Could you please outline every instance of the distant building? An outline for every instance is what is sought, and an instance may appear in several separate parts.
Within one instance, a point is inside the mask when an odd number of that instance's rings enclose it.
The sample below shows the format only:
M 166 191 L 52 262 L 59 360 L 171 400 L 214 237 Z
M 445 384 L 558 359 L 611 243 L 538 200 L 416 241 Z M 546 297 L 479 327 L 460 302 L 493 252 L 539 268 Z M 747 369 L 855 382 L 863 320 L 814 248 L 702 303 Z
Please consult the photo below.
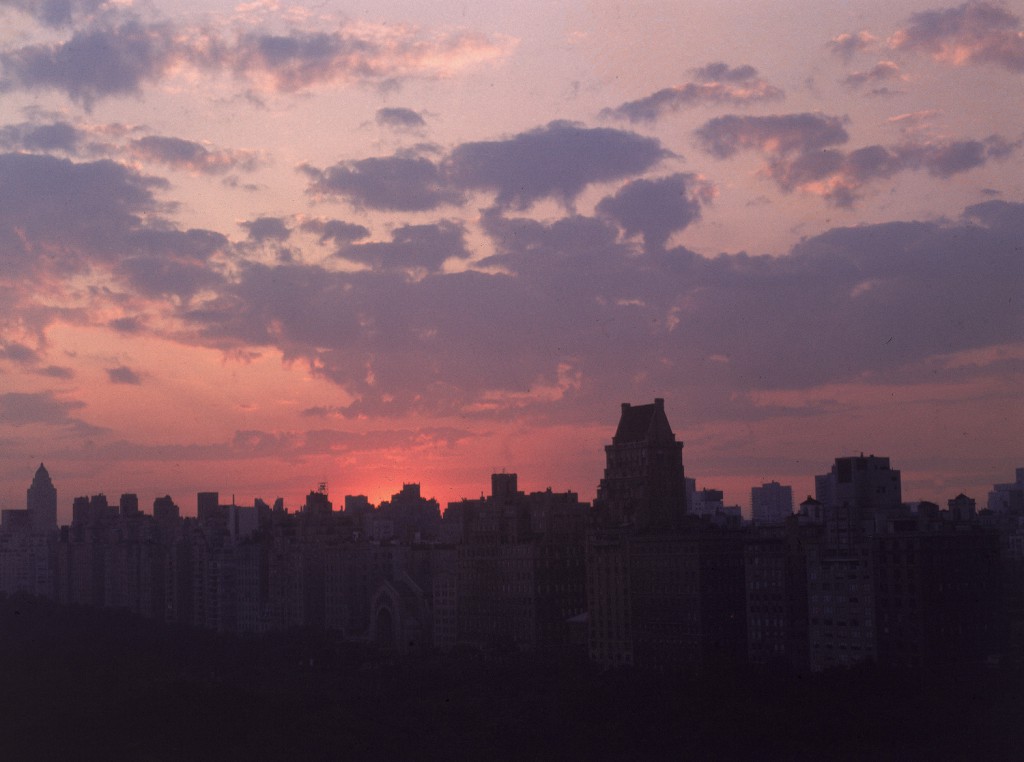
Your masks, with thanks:
M 782 485 L 776 480 L 751 489 L 751 517 L 754 524 L 763 525 L 771 525 L 782 524 L 793 512 L 792 487 Z
M 589 505 L 579 502 L 576 493 L 537 492 L 526 494 L 517 489 L 517 474 L 492 474 L 490 496 L 449 506 L 450 522 L 458 522 L 461 537 L 458 543 L 455 588 L 458 641 L 484 648 L 569 648 L 571 643 L 570 621 L 586 611 L 586 580 L 584 542 Z
M 876 511 L 900 507 L 902 498 L 900 472 L 891 468 L 888 457 L 862 456 L 836 458 L 829 474 L 815 476 L 816 498 L 828 507 L 845 504 L 858 506 L 863 513 L 872 514 Z
M 993 489 L 988 493 L 987 506 L 990 511 L 997 513 L 1013 513 L 1017 514 L 1024 513 L 1024 468 L 1017 468 L 1015 472 L 1015 481 L 1011 483 L 1002 483 L 993 485 Z
M 676 440 L 664 410 L 664 399 L 656 398 L 653 404 L 640 405 L 622 404 L 620 421 L 611 443 L 605 447 L 606 465 L 603 477 L 598 487 L 596 503 L 602 523 L 606 525 L 635 524 L 639 529 L 679 527 L 687 510 L 685 477 L 682 460 L 683 443 Z
M 634 666 L 675 670 L 688 669 L 719 660 L 740 661 L 746 654 L 744 566 L 742 533 L 716 527 L 711 518 L 722 512 L 721 492 L 709 490 L 700 495 L 702 507 L 715 502 L 715 510 L 706 516 L 688 515 L 687 486 L 682 465 L 682 443 L 676 440 L 666 416 L 662 399 L 656 399 L 654 405 L 622 405 L 621 417 L 611 445 L 606 446 L 606 466 L 596 503 L 597 524 L 587 537 L 587 574 L 588 644 L 590 659 L 605 667 Z
M 39 532 L 52 532 L 57 530 L 57 492 L 44 465 L 41 463 L 34 476 L 32 483 L 27 491 L 27 501 L 26 506 L 31 518 L 32 530 Z
M 822 526 L 792 517 L 783 526 L 769 525 L 753 528 L 745 541 L 745 581 L 746 587 L 748 660 L 754 664 L 786 663 L 798 669 L 807 669 L 809 665 L 808 600 L 808 545 L 820 540 Z

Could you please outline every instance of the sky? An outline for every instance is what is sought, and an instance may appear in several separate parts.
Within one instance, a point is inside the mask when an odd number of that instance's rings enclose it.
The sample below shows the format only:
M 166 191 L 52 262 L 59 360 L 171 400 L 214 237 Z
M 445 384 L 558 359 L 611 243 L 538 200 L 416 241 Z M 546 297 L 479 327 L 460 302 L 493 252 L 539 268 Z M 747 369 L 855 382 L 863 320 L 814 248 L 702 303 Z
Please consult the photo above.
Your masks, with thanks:
M 337 505 L 347 493 L 381 501 L 413 481 L 442 504 L 488 491 L 492 472 L 517 472 L 522 490 L 572 490 L 593 500 L 622 401 L 641 405 L 662 396 L 690 477 L 747 507 L 751 487 L 773 480 L 792 485 L 798 502 L 839 455 L 882 454 L 902 471 L 904 499 L 944 502 L 961 491 L 980 500 L 1024 462 L 1024 97 L 1024 2 L 1010 2 L 731 0 L 315 3 L 94 0 L 0 0 L 0 508 L 21 508 L 37 464 L 45 462 L 57 488 L 62 524 L 76 495 L 137 493 L 143 506 L 167 493 L 190 515 L 197 491 L 217 491 L 241 504 L 282 496 L 294 508 L 322 481 Z

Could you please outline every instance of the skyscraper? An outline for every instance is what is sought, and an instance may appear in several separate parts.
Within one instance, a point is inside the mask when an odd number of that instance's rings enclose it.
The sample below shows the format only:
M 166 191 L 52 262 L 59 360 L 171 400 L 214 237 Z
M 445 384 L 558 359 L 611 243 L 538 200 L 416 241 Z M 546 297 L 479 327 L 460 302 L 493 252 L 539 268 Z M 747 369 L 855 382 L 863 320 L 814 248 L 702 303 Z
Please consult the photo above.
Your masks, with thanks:
M 42 532 L 48 532 L 57 530 L 57 493 L 49 474 L 42 462 L 35 474 L 31 485 L 27 491 L 27 506 L 33 531 Z
M 657 397 L 653 404 L 637 405 L 622 403 L 620 420 L 611 444 L 606 446 L 606 469 L 598 488 L 597 501 L 606 523 L 632 524 L 641 529 L 679 527 L 687 510 L 685 480 L 682 459 L 683 442 L 677 441 L 665 413 L 663 399 Z
M 792 513 L 793 506 L 792 499 L 792 488 L 774 481 L 751 489 L 751 497 L 752 519 L 755 524 L 782 524 Z

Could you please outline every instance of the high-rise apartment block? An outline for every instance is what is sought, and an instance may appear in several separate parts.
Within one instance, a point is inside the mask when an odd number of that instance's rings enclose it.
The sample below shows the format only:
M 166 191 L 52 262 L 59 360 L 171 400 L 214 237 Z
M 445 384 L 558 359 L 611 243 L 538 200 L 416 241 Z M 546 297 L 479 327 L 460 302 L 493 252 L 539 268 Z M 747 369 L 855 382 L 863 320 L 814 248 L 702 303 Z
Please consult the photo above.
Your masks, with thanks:
M 751 489 L 751 517 L 754 524 L 763 525 L 770 525 L 781 524 L 792 514 L 793 508 L 792 488 L 773 481 Z

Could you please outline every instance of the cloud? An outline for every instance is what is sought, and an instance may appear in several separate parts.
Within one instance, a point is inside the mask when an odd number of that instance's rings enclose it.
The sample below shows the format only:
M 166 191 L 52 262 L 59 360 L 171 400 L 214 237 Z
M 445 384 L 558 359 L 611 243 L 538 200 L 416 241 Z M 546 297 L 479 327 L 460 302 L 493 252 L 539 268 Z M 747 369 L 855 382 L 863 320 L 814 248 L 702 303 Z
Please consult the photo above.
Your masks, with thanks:
M 138 459 L 150 461 L 189 461 L 244 460 L 267 457 L 294 461 L 305 457 L 343 453 L 348 454 L 367 454 L 399 449 L 404 450 L 444 447 L 451 447 L 476 435 L 469 431 L 451 427 L 425 427 L 417 429 L 379 429 L 363 432 L 352 432 L 323 429 L 300 431 L 268 431 L 253 429 L 235 431 L 230 439 L 207 444 L 184 443 L 154 444 L 123 440 L 103 444 L 91 443 L 87 450 L 69 449 L 56 453 L 59 458 L 80 460 L 84 458 L 111 461 Z
M 251 171 L 259 166 L 259 158 L 254 152 L 235 150 L 211 150 L 199 143 L 174 137 L 158 136 L 147 136 L 131 141 L 129 146 L 132 153 L 139 159 L 158 162 L 174 168 L 205 174 L 222 174 L 232 171 Z
M 946 178 L 984 165 L 990 161 L 1005 159 L 1020 147 L 1020 141 L 1011 142 L 996 134 L 982 140 L 956 140 L 934 141 L 910 138 L 894 146 L 871 145 L 847 152 L 831 146 L 847 142 L 848 136 L 839 118 L 812 114 L 796 114 L 767 117 L 724 116 L 711 120 L 695 133 L 704 150 L 718 158 L 727 158 L 742 150 L 754 150 L 763 154 L 767 161 L 762 174 L 772 179 L 784 193 L 800 190 L 820 196 L 836 206 L 849 207 L 855 203 L 865 185 L 875 180 L 891 177 L 901 171 L 923 170 L 935 177 Z
M 140 294 L 151 297 L 177 296 L 186 300 L 204 290 L 218 287 L 224 278 L 201 260 L 177 256 L 137 256 L 123 258 L 117 263 L 114 272 L 122 277 Z
M 90 108 L 97 99 L 114 95 L 137 95 L 143 84 L 156 82 L 179 57 L 174 28 L 168 24 L 144 24 L 136 20 L 128 20 L 116 26 L 97 26 L 74 34 L 71 39 L 63 43 L 32 45 L 0 53 L 0 60 L 7 86 L 30 90 L 53 89 L 65 92 L 70 98 Z
M 391 242 L 375 242 L 348 245 L 338 251 L 338 255 L 370 266 L 376 270 L 413 270 L 424 269 L 437 272 L 448 258 L 467 259 L 470 255 L 464 240 L 465 232 L 461 225 L 450 221 L 444 221 L 428 225 L 406 225 L 393 230 Z
M 748 116 L 728 115 L 712 119 L 697 130 L 696 135 L 703 149 L 717 158 L 726 159 L 741 150 L 751 149 L 779 155 L 810 152 L 846 142 L 849 137 L 843 125 L 845 120 L 838 117 L 808 113 L 765 116 Z
M 80 426 L 80 422 L 72 417 L 72 413 L 85 407 L 85 403 L 77 400 L 62 400 L 50 392 L 22 393 L 13 392 L 0 394 L 0 424 L 19 426 L 34 424 L 41 424 L 59 426 Z
M 70 154 L 75 154 L 83 137 L 83 133 L 71 124 L 62 121 L 46 124 L 35 124 L 27 123 L 6 126 L 0 129 L 0 147 L 11 149 L 20 149 L 32 152 L 40 152 L 63 151 Z
M 1018 235 L 1024 234 L 1024 215 L 1020 204 L 999 200 L 992 200 L 970 206 L 965 210 L 964 215 L 965 220 L 977 222 L 990 229 L 1003 231 L 1009 234 Z
M 512 217 L 497 208 L 485 211 L 481 224 L 495 251 L 479 271 L 431 271 L 413 280 L 397 270 L 341 272 L 303 264 L 245 264 L 236 280 L 221 285 L 217 299 L 182 312 L 197 342 L 215 346 L 277 347 L 286 358 L 337 384 L 353 402 L 308 414 L 393 416 L 414 412 L 488 417 L 514 407 L 529 416 L 555 416 L 563 408 L 552 400 L 572 398 L 578 411 L 642 391 L 672 388 L 691 409 L 691 418 L 792 414 L 759 407 L 747 396 L 758 389 L 805 389 L 826 384 L 933 378 L 931 357 L 1019 341 L 1019 243 L 1024 227 L 1024 205 L 993 200 L 969 209 L 961 222 L 904 222 L 836 229 L 802 242 L 786 256 L 721 255 L 710 260 L 679 248 L 666 250 L 647 245 L 639 257 L 636 242 L 622 241 L 614 221 L 575 215 L 548 222 Z M 395 242 L 414 240 L 405 232 Z
M 137 385 L 141 385 L 141 377 L 137 372 L 126 366 L 120 366 L 113 368 L 106 369 L 110 382 L 114 384 Z
M 414 152 L 343 162 L 322 170 L 304 164 L 299 168 L 310 180 L 309 193 L 341 196 L 355 207 L 395 211 L 429 211 L 444 205 L 463 205 L 468 192 L 480 190 L 496 192 L 496 204 L 523 209 L 544 198 L 553 198 L 569 205 L 588 184 L 622 179 L 643 173 L 670 155 L 657 140 L 625 131 L 603 128 L 588 128 L 571 122 L 553 122 L 545 126 L 504 139 L 460 144 L 438 163 Z M 418 151 L 434 148 L 422 145 Z
M 93 13 L 107 4 L 107 0 L 0 0 L 0 6 L 10 7 L 29 15 L 39 22 L 51 27 L 60 27 L 65 26 L 75 20 Z
M 336 245 L 346 244 L 370 236 L 370 231 L 365 226 L 340 220 L 332 219 L 327 220 L 321 219 L 310 219 L 302 222 L 299 229 L 319 235 L 319 243 L 324 244 L 332 240 Z
M 514 40 L 467 31 L 431 32 L 407 25 L 342 24 L 332 31 L 290 30 L 280 35 L 254 29 L 226 39 L 215 27 L 185 27 L 165 20 L 144 21 L 122 8 L 99 17 L 65 41 L 24 46 L 0 53 L 4 87 L 30 90 L 47 89 L 58 90 L 89 109 L 101 98 L 141 94 L 142 88 L 186 68 L 207 75 L 229 74 L 272 92 L 291 93 L 315 86 L 354 82 L 388 83 L 411 78 L 442 78 L 466 67 L 506 56 L 514 46 Z M 50 16 L 65 23 L 73 14 L 56 12 Z
M 876 37 L 865 31 L 854 33 L 847 33 L 841 34 L 831 40 L 828 44 L 830 51 L 848 61 L 857 53 L 863 51 L 871 49 L 877 41 Z
M 270 88 L 279 92 L 294 92 L 313 85 L 349 81 L 371 81 L 380 82 L 416 77 L 436 78 L 446 76 L 469 65 L 499 58 L 507 54 L 515 44 L 513 40 L 465 31 L 429 34 L 410 26 L 343 25 L 335 31 L 321 32 L 294 30 L 282 35 L 256 32 L 241 35 L 226 55 L 236 75 L 264 81 Z
M 19 364 L 26 365 L 33 365 L 39 362 L 39 355 L 37 351 L 26 345 L 16 342 L 10 342 L 0 345 L 0 356 Z
M 9 153 L 0 155 L 0 261 L 8 274 L 31 272 L 46 264 L 63 271 L 81 270 L 89 256 L 97 259 L 114 258 L 126 249 L 126 232 L 139 228 L 142 214 L 157 210 L 152 189 L 165 186 L 165 182 L 157 178 L 142 176 L 123 166 L 107 160 L 87 163 L 77 163 L 49 156 Z M 59 258 L 51 256 L 56 252 L 62 253 Z
M 627 235 L 641 234 L 647 247 L 662 247 L 672 233 L 683 229 L 700 219 L 701 205 L 710 202 L 714 189 L 694 175 L 680 173 L 654 180 L 640 179 L 624 185 L 614 195 L 601 199 L 596 208 L 598 213 L 614 219 L 623 229 Z
M 73 369 L 65 367 L 52 365 L 39 367 L 42 357 L 38 351 L 26 345 L 16 342 L 8 342 L 0 345 L 0 358 L 5 358 L 20 365 L 41 376 L 66 380 L 74 377 Z
M 960 140 L 937 142 L 907 142 L 891 147 L 873 145 L 849 152 L 833 151 L 803 155 L 794 159 L 774 162 L 769 171 L 782 190 L 789 191 L 799 188 L 821 195 L 835 205 L 848 207 L 854 203 L 865 185 L 877 179 L 888 178 L 901 171 L 924 170 L 934 177 L 945 178 L 985 165 L 988 161 L 1004 159 L 1018 147 L 1000 137 L 993 136 L 983 141 L 973 140 Z
M 117 332 L 128 334 L 135 334 L 140 332 L 143 327 L 143 320 L 138 316 L 127 316 L 110 320 L 108 325 Z
M 38 370 L 39 375 L 65 380 L 69 380 L 74 378 L 74 372 L 72 368 L 61 366 L 49 365 Z
M 740 105 L 783 99 L 783 91 L 759 78 L 755 69 L 747 64 L 731 70 L 725 63 L 712 63 L 695 71 L 696 82 L 689 82 L 682 85 L 662 89 L 641 99 L 626 102 L 614 108 L 603 109 L 602 116 L 626 119 L 632 122 L 652 122 L 670 112 L 699 105 L 716 104 Z
M 501 206 L 524 209 L 540 199 L 553 198 L 569 205 L 588 184 L 624 179 L 643 173 L 671 155 L 657 140 L 628 132 L 604 128 L 589 128 L 567 121 L 558 121 L 504 140 L 465 143 L 454 149 L 447 161 L 453 184 L 467 190 L 489 190 L 497 192 L 496 203 Z
M 166 187 L 166 180 L 143 175 L 109 160 L 81 163 L 49 156 L 25 154 L 0 154 L 0 275 L 15 278 L 54 278 L 53 287 L 68 276 L 90 272 L 109 272 L 123 279 L 141 293 L 152 296 L 176 295 L 185 299 L 218 282 L 221 276 L 207 264 L 211 258 L 229 247 L 225 236 L 205 230 L 177 230 L 157 215 L 161 208 L 154 195 L 154 189 Z M 31 288 L 32 280 L 14 281 L 17 288 Z
M 241 227 L 245 228 L 248 232 L 249 238 L 257 242 L 271 241 L 284 242 L 291 236 L 291 230 L 282 217 L 260 217 L 253 220 L 239 223 Z
M 905 79 L 898 65 L 891 61 L 880 61 L 870 69 L 853 73 L 847 76 L 844 81 L 845 85 L 852 88 L 858 88 L 868 85 L 877 85 L 884 82 L 893 81 L 901 81 Z
M 450 186 L 445 175 L 437 165 L 428 158 L 401 154 L 388 157 L 376 157 L 340 163 L 323 170 L 307 166 L 301 168 L 311 180 L 309 191 L 316 194 L 342 196 L 355 207 L 395 211 L 425 211 L 452 204 L 459 205 L 465 200 L 460 191 Z
M 426 126 L 426 122 L 420 114 L 408 108 L 381 108 L 376 113 L 376 123 L 379 125 L 401 130 L 417 130 Z
M 1021 30 L 1020 18 L 999 5 L 986 2 L 969 2 L 954 8 L 919 12 L 912 15 L 907 26 L 897 31 L 890 39 L 891 46 L 897 50 L 923 52 L 936 60 L 956 65 L 973 64 L 994 64 L 1015 72 L 1024 72 L 1024 34 Z

